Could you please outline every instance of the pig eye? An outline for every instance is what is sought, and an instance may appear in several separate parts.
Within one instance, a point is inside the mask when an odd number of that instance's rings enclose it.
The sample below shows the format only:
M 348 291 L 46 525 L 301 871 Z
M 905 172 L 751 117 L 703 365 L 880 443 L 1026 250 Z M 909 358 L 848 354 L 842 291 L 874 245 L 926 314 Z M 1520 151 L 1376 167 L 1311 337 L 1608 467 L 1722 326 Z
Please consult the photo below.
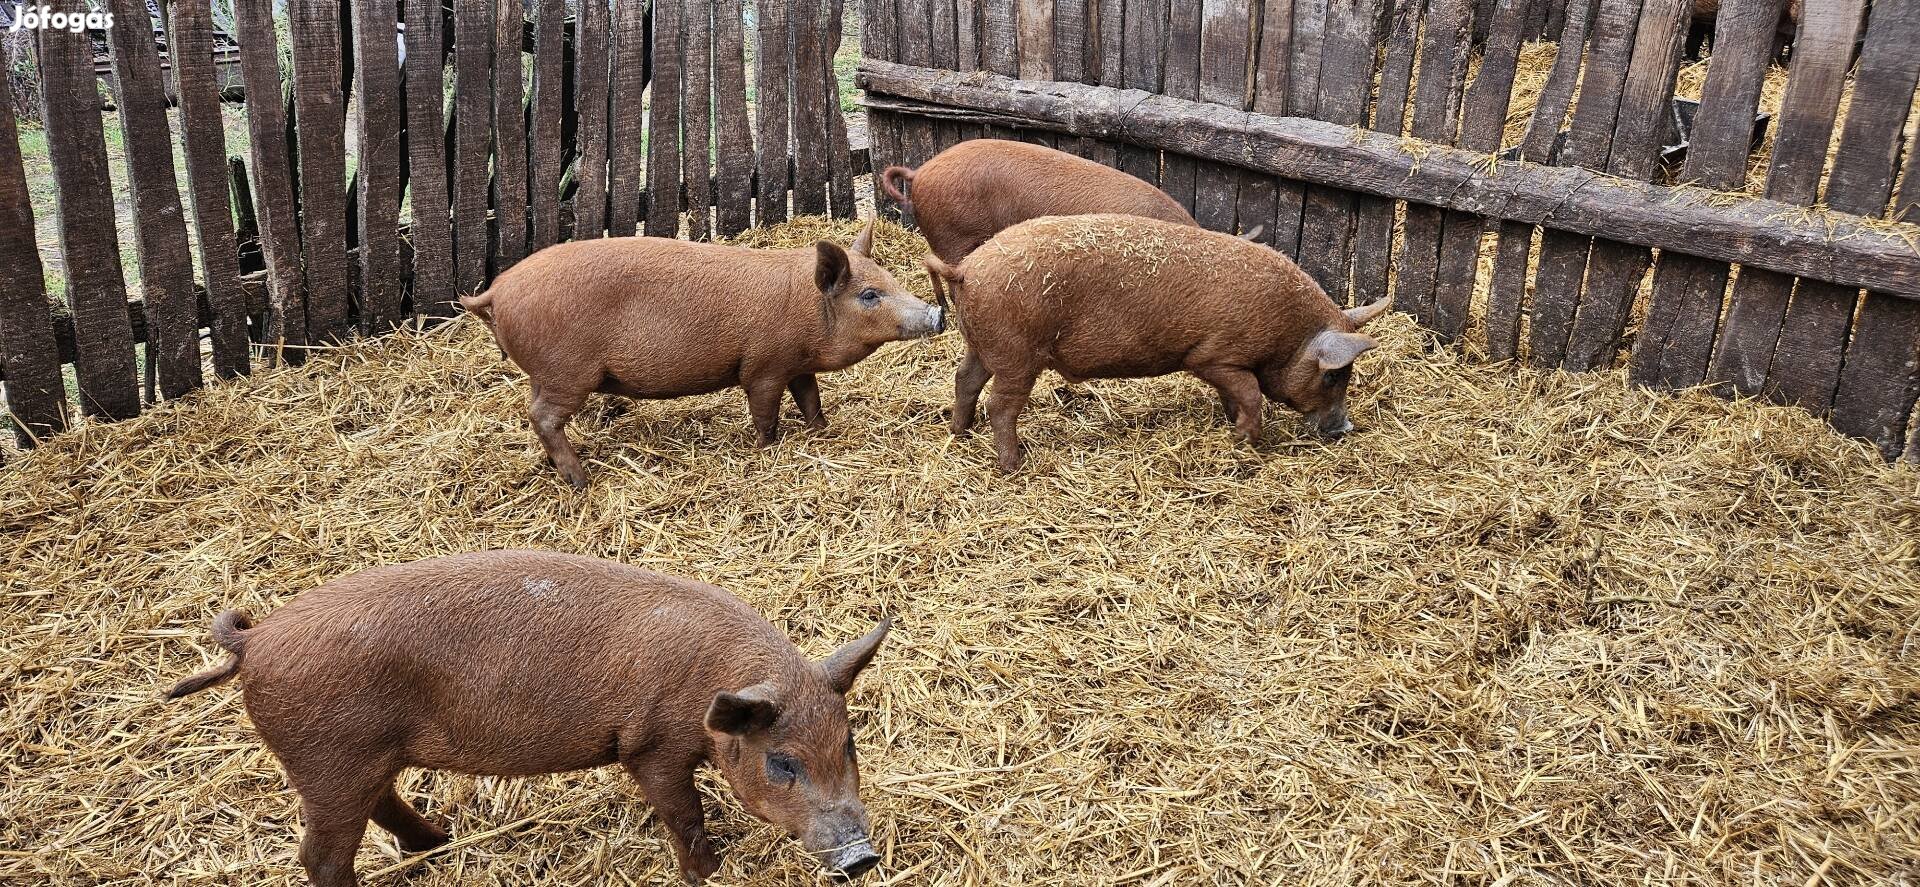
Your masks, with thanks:
M 1351 372 L 1351 366 L 1327 371 L 1322 374 L 1322 386 L 1329 389 L 1337 387 L 1347 381 Z
M 802 765 L 796 760 L 788 756 L 776 753 L 769 753 L 766 757 L 766 767 L 768 778 L 773 782 L 791 785 L 802 777 L 803 773 Z
M 858 295 L 858 300 L 863 306 L 870 307 L 878 303 L 880 299 L 879 293 L 874 288 L 867 288 Z
M 846 745 L 846 757 L 851 761 L 857 759 L 856 751 L 853 736 L 849 734 Z

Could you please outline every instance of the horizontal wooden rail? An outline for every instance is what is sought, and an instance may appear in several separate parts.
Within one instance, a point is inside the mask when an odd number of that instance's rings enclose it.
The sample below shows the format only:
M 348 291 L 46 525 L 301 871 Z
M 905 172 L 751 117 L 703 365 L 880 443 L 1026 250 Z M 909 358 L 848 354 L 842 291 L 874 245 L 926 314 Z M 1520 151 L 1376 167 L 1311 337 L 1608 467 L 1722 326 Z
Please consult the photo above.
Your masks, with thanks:
M 1021 80 L 982 72 L 962 73 L 867 59 L 862 60 L 857 79 L 870 109 L 942 119 L 972 121 L 1104 139 L 1170 151 L 1297 180 L 1692 255 L 1920 299 L 1920 225 L 1897 224 L 1690 186 L 1666 186 L 1626 180 L 1580 168 L 1496 160 L 1485 154 L 1303 118 L 1257 114 L 1215 104 L 1081 83 Z

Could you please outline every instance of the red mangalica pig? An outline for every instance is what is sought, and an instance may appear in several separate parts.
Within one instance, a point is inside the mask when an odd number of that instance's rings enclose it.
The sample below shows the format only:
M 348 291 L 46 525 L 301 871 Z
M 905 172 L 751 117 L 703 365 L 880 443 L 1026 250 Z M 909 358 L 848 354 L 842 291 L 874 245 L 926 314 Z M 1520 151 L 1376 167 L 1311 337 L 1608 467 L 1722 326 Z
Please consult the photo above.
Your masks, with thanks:
M 316 887 L 355 885 L 353 860 L 369 817 L 413 853 L 447 844 L 448 832 L 421 816 L 392 786 L 396 775 L 409 766 L 513 777 L 620 764 L 634 777 L 667 829 L 684 878 L 696 884 L 719 868 L 693 778 L 702 761 L 716 765 L 747 811 L 789 831 L 833 873 L 852 878 L 876 866 L 844 697 L 888 632 L 887 622 L 818 662 L 809 661 L 768 621 L 723 589 L 608 561 L 546 552 L 488 551 L 370 569 L 303 593 L 256 624 L 238 610 L 221 614 L 213 623 L 213 638 L 232 655 L 221 666 L 181 680 L 166 695 L 177 698 L 239 676 L 247 713 L 300 795 L 305 832 L 298 857 Z
M 1170 196 L 1141 179 L 1077 156 L 1035 144 L 995 139 L 972 139 L 946 149 L 916 169 L 891 165 L 880 174 L 883 189 L 910 212 L 934 255 L 949 264 L 957 263 L 1000 231 L 1022 221 L 1045 216 L 1108 213 L 1135 215 L 1198 227 L 1192 216 Z M 910 193 L 900 188 L 901 181 L 910 184 Z
M 1023 459 L 1015 425 L 1039 373 L 1052 368 L 1071 381 L 1100 377 L 1144 377 L 1187 371 L 1219 391 L 1229 419 L 1249 444 L 1258 441 L 1263 395 L 1306 414 L 1321 434 L 1335 437 L 1351 429 L 1344 406 L 1352 363 L 1376 341 L 1356 330 L 1386 309 L 1386 300 L 1343 311 L 1295 263 L 1275 250 L 1224 234 L 1133 216 L 1085 215 L 1036 219 L 1006 229 L 956 266 L 928 257 L 929 273 L 947 282 L 967 319 L 961 327 L 968 346 L 957 375 L 951 428 L 957 435 L 972 427 L 978 395 L 990 377 L 995 383 L 988 407 L 1001 471 L 1015 472 Z
M 780 402 L 789 391 L 811 427 L 825 427 L 816 374 L 850 367 L 888 342 L 931 335 L 944 329 L 943 311 L 913 297 L 869 257 L 873 233 L 871 222 L 848 249 L 822 240 L 811 249 L 763 250 L 649 237 L 610 238 L 563 243 L 538 252 L 499 277 L 485 293 L 461 298 L 462 305 L 489 324 L 500 347 L 528 375 L 532 388 L 530 419 L 548 457 L 569 484 L 584 489 L 587 478 L 564 426 L 593 392 L 659 400 L 743 386 L 761 445 L 777 439 Z

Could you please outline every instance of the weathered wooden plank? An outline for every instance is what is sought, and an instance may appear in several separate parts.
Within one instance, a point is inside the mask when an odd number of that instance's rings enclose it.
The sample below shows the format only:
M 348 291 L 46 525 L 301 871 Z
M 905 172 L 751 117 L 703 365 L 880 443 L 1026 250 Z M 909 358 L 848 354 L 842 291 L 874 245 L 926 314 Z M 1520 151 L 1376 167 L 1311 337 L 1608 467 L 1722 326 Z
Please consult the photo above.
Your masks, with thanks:
M 1292 0 L 1287 56 L 1287 88 L 1283 106 L 1287 114 L 1318 119 L 1319 79 L 1327 0 Z M 1302 182 L 1276 182 L 1273 246 L 1297 259 L 1300 255 L 1301 237 L 1307 188 Z
M 1358 127 L 1366 122 L 1369 86 L 1371 82 L 1382 0 L 1356 0 L 1350 3 L 1333 3 L 1328 6 L 1324 25 L 1317 118 L 1332 123 Z M 1319 282 L 1336 303 L 1347 304 L 1350 300 L 1353 225 L 1355 220 L 1356 194 L 1341 188 L 1309 187 L 1305 194 L 1300 241 L 1300 267 Z
M 397 7 L 393 0 L 352 0 L 354 47 L 358 57 L 354 69 L 359 156 L 357 169 L 360 260 L 360 330 L 366 334 L 383 332 L 400 322 L 404 283 L 402 278 L 399 215 L 402 197 L 401 164 L 402 109 L 399 104 L 400 72 L 395 32 Z
M 135 244 L 140 263 L 142 289 L 150 319 L 146 359 L 157 371 L 160 395 L 170 399 L 184 395 L 202 385 L 191 262 L 166 113 L 167 102 L 152 33 L 146 28 L 111 28 L 109 33 L 116 102 L 124 135 L 127 179 L 131 186 Z M 126 22 L 146 21 L 146 8 L 136 0 L 112 0 L 114 17 Z
M 788 218 L 789 166 L 789 122 L 790 70 L 788 3 L 783 0 L 756 0 L 757 22 L 755 50 L 758 159 L 757 166 L 759 189 L 757 204 L 758 225 L 780 223 Z
M 902 141 L 902 121 L 897 115 L 871 110 L 867 114 L 870 152 L 874 175 L 870 177 L 875 211 L 888 218 L 898 220 L 901 212 L 899 205 L 887 195 L 879 173 L 889 166 L 903 164 Z M 863 0 L 861 46 L 863 57 L 884 61 L 898 61 L 899 27 L 894 0 Z
M 1417 138 L 1445 145 L 1454 143 L 1457 119 L 1453 114 L 1464 79 L 1470 12 L 1469 0 L 1435 0 L 1430 6 L 1417 70 L 1410 131 Z M 1408 313 L 1430 328 L 1441 329 L 1443 325 L 1435 303 L 1437 276 L 1444 215 L 1435 207 L 1409 204 L 1406 209 L 1401 247 L 1397 254 L 1393 294 L 1394 308 Z
M 1095 72 L 1086 64 L 1089 57 L 1089 37 L 1088 26 L 1091 16 L 1097 15 L 1097 0 L 1059 0 L 1051 6 L 1053 18 L 1054 62 L 1054 79 L 1089 83 Z
M 1551 223 L 1558 230 L 1662 249 L 1683 249 L 1696 255 L 1920 298 L 1920 241 L 1913 229 L 1887 230 L 1885 223 L 1841 213 L 1824 213 L 1757 198 L 1731 201 L 1709 189 L 1637 182 L 1577 168 L 1518 162 L 1487 164 L 1484 155 L 1439 145 L 1424 145 L 1410 152 L 1401 139 L 1305 119 L 1248 114 L 1219 106 L 1064 82 L 1012 81 L 992 74 L 944 72 L 867 60 L 858 80 L 878 105 L 902 112 L 922 112 L 929 102 L 948 114 L 1079 136 L 1126 140 L 1152 148 L 1177 151 L 1269 174 L 1527 224 Z
M 444 135 L 447 126 L 442 101 L 407 101 L 406 115 L 410 205 L 409 234 L 413 257 L 411 290 L 413 310 L 419 317 L 449 317 L 458 310 L 454 302 L 454 251 Z M 444 28 L 440 0 L 407 0 L 405 12 L 407 20 L 405 75 L 408 96 L 444 96 L 443 55 Z
M 1199 81 L 1199 96 L 1202 100 L 1238 109 L 1246 107 L 1251 59 L 1250 45 L 1252 0 L 1206 0 L 1203 5 Z M 1233 231 L 1267 223 L 1266 217 L 1239 224 L 1236 212 L 1242 175 L 1236 168 L 1215 163 L 1201 163 L 1196 171 L 1194 214 L 1201 225 L 1214 230 Z
M 975 13 L 982 29 L 979 41 L 980 57 L 980 69 L 1017 77 L 1021 62 L 1020 0 L 981 0 Z M 1039 141 L 1041 136 L 1052 137 L 1042 133 L 1017 131 L 1003 127 L 987 126 L 982 128 L 980 134 L 990 138 L 1034 140 Z
M 328 0 L 288 0 L 292 47 L 295 118 L 298 153 L 298 193 L 301 228 L 301 242 L 309 337 L 312 342 L 342 341 L 350 330 L 348 266 L 346 256 L 345 162 L 339 5 Z
M 529 221 L 527 132 L 524 97 L 523 38 L 526 24 L 523 0 L 496 0 L 493 74 L 494 163 L 493 196 L 496 242 L 492 273 L 495 277 L 509 269 L 526 255 Z
M 531 224 L 530 251 L 537 251 L 558 241 L 560 188 L 563 171 L 562 108 L 565 70 L 564 55 L 566 0 L 539 0 L 536 8 L 533 94 L 530 111 L 529 142 L 529 181 Z
M 246 303 L 239 282 L 239 261 L 227 170 L 224 125 L 214 73 L 211 7 L 197 3 L 181 3 L 169 20 L 169 56 L 178 80 L 177 92 L 182 145 L 202 275 L 214 313 L 210 334 L 214 371 L 219 378 L 230 378 L 248 373 L 251 364 Z
M 932 0 L 928 13 L 930 32 L 928 52 L 930 66 L 946 70 L 962 70 L 959 46 L 960 8 L 964 6 L 969 15 L 968 21 L 970 28 L 976 21 L 973 2 L 950 0 Z M 935 152 L 942 151 L 964 139 L 962 124 L 945 120 L 933 120 L 931 124 L 932 148 Z M 977 137 L 981 128 L 974 125 L 972 136 Z M 977 39 L 973 48 L 977 51 Z M 974 67 L 978 66 L 976 57 Z
M 1201 6 L 1197 2 L 1179 2 L 1171 4 L 1163 79 L 1163 94 L 1191 101 L 1199 100 L 1199 75 L 1201 51 Z M 1191 213 L 1194 205 L 1197 169 L 1193 157 L 1177 154 L 1168 154 L 1164 157 L 1160 187 Z
M 288 152 L 286 105 L 280 98 L 283 94 L 279 50 L 273 16 L 273 0 L 236 0 L 234 8 L 241 44 L 241 70 L 248 96 L 272 96 L 273 100 L 252 102 L 247 110 L 255 214 L 260 230 L 259 240 L 266 269 L 270 307 L 264 326 L 264 338 L 269 345 L 302 345 L 307 341 L 305 296 L 301 279 L 298 220 L 294 194 L 292 162 Z M 298 361 L 301 350 L 283 351 L 277 347 L 268 353 L 269 362 L 283 358 Z M 117 293 L 124 317 L 125 292 Z
M 1571 7 L 1557 52 L 1520 146 L 1523 161 L 1538 164 L 1547 162 L 1571 102 L 1589 32 L 1594 18 L 1596 0 L 1582 0 Z M 1518 356 L 1521 316 L 1535 231 L 1533 226 L 1503 220 L 1499 225 L 1495 259 L 1485 314 L 1487 348 L 1490 360 L 1507 360 Z
M 1124 0 L 1125 21 L 1122 36 L 1123 63 L 1122 68 L 1123 86 L 1160 94 L 1164 85 L 1164 62 L 1162 51 L 1166 41 L 1169 10 L 1168 0 Z M 1120 169 L 1157 186 L 1160 182 L 1160 158 L 1158 152 L 1135 145 L 1122 144 L 1117 152 Z
M 1655 174 L 1663 136 L 1671 114 L 1671 102 L 1685 38 L 1691 21 L 1692 0 L 1645 0 L 1638 22 L 1634 48 L 1606 167 L 1610 175 L 1647 180 Z M 1562 368 L 1577 371 L 1599 370 L 1613 365 L 1637 295 L 1653 256 L 1645 249 L 1596 238 L 1589 258 L 1585 287 L 1580 296 Z
M 678 237 L 681 220 L 682 145 L 680 128 L 683 87 L 683 53 L 686 29 L 681 4 L 672 0 L 664 0 L 653 7 L 652 38 L 652 77 L 648 127 L 646 235 L 670 238 Z
M 573 239 L 591 239 L 603 236 L 608 226 L 609 104 L 608 56 L 612 38 L 612 11 L 606 2 L 593 1 L 579 4 L 575 17 L 574 112 L 576 116 L 576 156 L 573 173 L 577 186 L 573 206 L 574 214 Z
M 1614 127 L 1626 82 L 1639 12 L 1639 0 L 1602 0 L 1593 27 L 1589 59 L 1585 67 L 1568 140 L 1560 160 L 1564 164 L 1604 170 L 1612 145 Z M 1551 228 L 1543 234 L 1535 285 L 1529 342 L 1529 362 L 1542 367 L 1560 367 L 1565 359 L 1592 242 L 1591 238 Z
M 712 0 L 684 0 L 682 10 L 684 28 L 682 150 L 686 220 L 689 238 L 706 241 L 710 236 L 710 210 L 713 200 L 710 172 L 712 144 Z
M 482 291 L 488 280 L 488 222 L 490 167 L 488 147 L 492 130 L 491 73 L 493 53 L 495 4 L 486 0 L 458 0 L 454 4 L 454 75 L 453 106 L 456 149 L 453 155 L 453 218 L 457 294 Z
M 827 108 L 824 79 L 821 74 L 827 64 L 823 56 L 822 25 L 822 0 L 795 0 L 790 6 L 794 29 L 793 88 L 793 146 L 795 171 L 793 209 L 797 215 L 822 215 L 828 210 L 827 182 L 829 171 L 827 159 L 829 133 L 826 118 Z
M 1815 202 L 1864 0 L 1836 0 L 1803 8 L 1794 47 L 1794 61 L 1778 118 L 1774 148 L 1765 190 L 1770 199 L 1793 204 L 1811 204 Z M 1775 360 L 1775 351 L 1794 281 L 1784 276 L 1744 266 L 1737 280 L 1707 378 L 1749 393 L 1762 391 Z
M 1421 16 L 1426 6 L 1424 0 L 1396 0 L 1388 17 L 1386 44 L 1380 78 L 1379 95 L 1371 116 L 1370 129 L 1398 136 L 1404 128 Z M 1392 201 L 1363 195 L 1356 200 L 1353 242 L 1353 291 L 1355 301 L 1370 302 L 1387 295 L 1393 255 L 1396 204 Z
M 27 447 L 67 427 L 66 398 L 41 260 L 14 112 L 15 102 L 7 78 L 0 78 L 0 371 L 5 371 L 5 410 L 12 420 L 17 444 Z M 0 71 L 14 71 L 6 41 L 0 41 Z
M 1680 179 L 1718 190 L 1734 190 L 1744 181 L 1753 123 L 1785 0 L 1724 0 L 1716 21 L 1715 44 Z M 1730 266 L 1677 252 L 1664 252 L 1656 270 L 1648 315 L 1634 349 L 1630 374 L 1636 382 L 1676 388 L 1698 385 L 1705 379 L 1711 347 L 1718 329 Z
M 1821 397 L 1831 397 L 1831 421 L 1843 432 L 1868 439 L 1890 460 L 1902 450 L 1906 426 L 1920 392 L 1920 304 L 1869 291 L 1859 309 L 1850 338 L 1844 330 L 1854 293 L 1829 284 L 1803 281 L 1779 347 L 1788 353 L 1814 354 L 1816 361 L 1801 361 L 1776 380 L 1783 393 L 1813 407 Z M 1866 215 L 1881 214 L 1890 199 L 1907 108 L 1920 80 L 1920 4 L 1875 4 L 1856 73 L 1852 105 L 1824 198 L 1829 208 Z M 1920 151 L 1908 145 L 1906 168 L 1909 179 L 1920 173 Z M 1817 335 L 1839 326 L 1839 335 L 1823 339 L 1795 334 L 1801 330 Z M 1831 357 L 1844 346 L 1844 364 Z
M 1465 94 L 1459 143 L 1463 149 L 1491 155 L 1498 152 L 1517 66 L 1523 13 L 1520 0 L 1499 0 L 1486 10 L 1488 21 L 1480 22 L 1476 11 L 1476 32 L 1485 38 L 1479 72 Z M 1466 331 L 1472 295 L 1476 287 L 1481 242 L 1488 229 L 1487 219 L 1451 211 L 1443 216 L 1434 299 L 1435 332 L 1443 341 L 1458 341 Z
M 753 139 L 746 96 L 744 57 L 743 14 L 741 0 L 717 0 L 715 5 L 714 88 L 717 121 L 715 134 L 717 167 L 716 214 L 716 232 L 722 235 L 734 235 L 752 225 Z M 870 130 L 877 130 L 877 126 L 870 119 Z
M 638 231 L 643 191 L 648 187 L 647 162 L 648 111 L 643 99 L 652 73 L 650 26 L 646 0 L 614 0 L 612 18 L 608 134 L 609 173 L 607 230 L 611 236 L 632 236 Z
M 851 219 L 859 215 L 853 196 L 853 170 L 851 164 L 851 148 L 845 113 L 834 68 L 834 60 L 841 47 L 844 35 L 844 7 L 846 0 L 825 0 L 825 27 L 823 34 L 822 63 L 818 75 L 824 85 L 828 175 L 827 187 L 831 214 L 838 218 Z
M 1053 0 L 1018 0 L 1016 9 L 1018 41 L 1018 76 L 1024 79 L 1051 80 L 1056 78 L 1055 57 L 1055 5 Z

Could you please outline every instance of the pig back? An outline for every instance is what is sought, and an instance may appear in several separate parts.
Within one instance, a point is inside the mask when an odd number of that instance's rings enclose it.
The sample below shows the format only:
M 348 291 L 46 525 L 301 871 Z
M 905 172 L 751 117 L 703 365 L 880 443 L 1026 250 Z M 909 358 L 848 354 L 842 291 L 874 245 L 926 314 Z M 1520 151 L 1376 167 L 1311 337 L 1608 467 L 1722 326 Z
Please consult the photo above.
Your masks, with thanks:
M 404 758 L 409 765 L 508 775 L 598 766 L 612 761 L 608 736 L 628 734 L 636 723 L 699 734 L 702 715 L 716 688 L 735 688 L 734 673 L 803 661 L 787 639 L 742 601 L 713 586 L 606 561 L 547 552 L 489 551 L 376 568 L 339 579 L 302 594 L 252 629 L 241 676 L 250 712 L 264 732 L 309 729 L 320 712 L 384 736 L 405 736 Z
M 1201 229 L 1130 216 L 1088 215 L 1037 219 L 1010 228 L 975 252 L 962 266 L 964 282 L 959 299 L 969 339 L 1021 341 L 1050 354 L 1050 366 L 1074 378 L 1158 375 L 1194 366 L 1224 362 L 1248 366 L 1264 364 L 1276 351 L 1290 354 L 1308 331 L 1324 328 L 1339 310 L 1311 279 L 1283 255 L 1261 245 Z

